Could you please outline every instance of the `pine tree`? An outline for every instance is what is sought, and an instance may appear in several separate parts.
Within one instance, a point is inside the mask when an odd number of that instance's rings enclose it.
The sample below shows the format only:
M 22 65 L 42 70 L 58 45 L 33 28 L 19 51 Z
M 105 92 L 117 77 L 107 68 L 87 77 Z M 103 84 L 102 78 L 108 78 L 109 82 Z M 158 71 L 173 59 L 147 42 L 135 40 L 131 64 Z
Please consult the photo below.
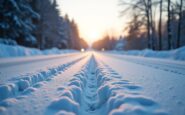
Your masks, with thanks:
M 34 44 L 36 43 L 36 39 L 35 38 L 32 34 L 32 32 L 35 27 L 32 22 L 32 19 L 38 18 L 39 17 L 37 13 L 33 11 L 29 4 L 28 0 L 1 0 L 0 3 L 0 37 L 6 39 L 12 39 L 16 41 L 20 44 L 24 45 L 28 45 L 28 43 Z

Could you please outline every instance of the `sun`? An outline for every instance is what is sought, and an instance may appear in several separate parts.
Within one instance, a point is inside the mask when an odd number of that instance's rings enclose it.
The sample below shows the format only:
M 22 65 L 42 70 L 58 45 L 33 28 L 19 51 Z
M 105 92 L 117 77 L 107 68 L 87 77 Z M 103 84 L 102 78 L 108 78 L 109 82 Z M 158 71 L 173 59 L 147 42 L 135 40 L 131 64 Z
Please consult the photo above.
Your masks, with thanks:
M 90 46 L 94 43 L 92 42 L 98 41 L 96 40 L 100 39 L 100 34 L 94 31 L 89 31 L 91 32 L 87 32 L 85 36 L 87 37 L 83 38 Z

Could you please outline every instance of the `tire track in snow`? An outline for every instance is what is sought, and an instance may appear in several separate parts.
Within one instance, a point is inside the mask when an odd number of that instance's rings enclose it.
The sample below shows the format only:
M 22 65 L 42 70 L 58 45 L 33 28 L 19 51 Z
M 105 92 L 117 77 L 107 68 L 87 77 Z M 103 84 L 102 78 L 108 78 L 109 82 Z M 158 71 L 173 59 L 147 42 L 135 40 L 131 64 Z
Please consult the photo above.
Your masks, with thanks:
M 157 69 L 173 73 L 181 75 L 185 75 L 185 70 L 184 72 L 185 66 L 182 64 L 176 64 L 175 66 L 173 65 L 172 67 L 172 64 L 166 62 L 165 64 L 163 61 L 158 61 L 154 60 L 153 62 L 152 58 L 150 61 L 150 59 L 145 57 L 147 59 L 143 60 L 145 59 L 136 58 L 138 57 L 134 58 L 132 57 L 130 58 L 117 55 L 111 55 L 107 54 L 109 55 L 107 56 L 116 57 L 116 59 L 123 60 L 133 63 L 149 67 L 156 69 Z
M 98 69 L 97 74 L 97 76 L 100 86 L 98 90 L 99 100 L 99 107 L 104 107 L 104 115 L 108 115 L 106 114 L 113 115 L 166 115 L 166 113 L 161 110 L 160 109 L 159 105 L 153 100 L 145 96 L 140 94 L 140 90 L 142 90 L 142 87 L 133 83 L 132 83 L 129 81 L 122 79 L 123 77 L 121 76 L 112 69 L 112 68 L 105 64 L 101 62 L 98 62 L 98 67 L 101 69 Z
M 61 95 L 59 99 L 53 101 L 48 107 L 48 109 L 54 111 L 52 112 L 58 114 L 75 115 L 73 114 L 82 115 L 80 114 L 85 115 L 90 114 L 89 112 L 93 111 L 94 109 L 94 105 L 92 105 L 96 103 L 97 96 L 96 98 L 96 91 L 97 89 L 95 87 L 96 83 L 96 79 L 93 78 L 95 73 L 95 62 L 93 58 L 91 57 L 87 64 L 82 67 L 81 71 L 80 71 L 76 74 L 73 77 L 68 83 L 68 85 L 64 87 L 62 85 L 59 89 L 58 87 L 59 92 L 61 92 Z M 92 72 L 90 73 L 89 74 L 89 69 Z M 84 112 L 86 113 L 88 114 L 84 114 Z M 90 84 L 88 83 L 93 82 Z M 89 91 L 90 90 L 92 91 Z
M 69 82 L 67 87 L 61 87 L 60 90 L 62 94 L 58 100 L 53 101 L 49 107 L 49 109 L 57 111 L 56 114 L 87 115 L 118 115 L 122 114 L 129 115 L 167 115 L 167 113 L 163 112 L 158 104 L 152 99 L 140 94 L 140 90 L 142 90 L 142 87 L 134 84 L 126 80 L 123 80 L 121 76 L 112 69 L 105 64 L 99 61 L 96 57 L 92 56 L 88 63 L 82 68 L 80 72 L 75 75 Z
M 64 71 L 73 65 L 86 57 L 87 56 L 85 56 L 71 62 L 57 66 L 58 67 L 51 68 L 45 71 L 41 71 L 37 73 L 32 73 L 34 74 L 21 78 L 20 78 L 10 83 L 2 84 L 0 84 L 0 102 L 8 98 L 13 97 L 29 92 L 33 91 L 33 89 L 29 87 L 40 87 L 40 82 L 47 81 L 51 80 L 55 75 Z
M 98 102 L 98 98 L 97 89 L 98 91 L 97 80 L 95 72 L 96 74 L 96 63 L 93 55 L 90 60 L 89 65 L 86 70 L 89 70 L 87 71 L 86 72 L 86 73 L 84 77 L 86 78 L 86 83 L 83 91 L 84 93 L 84 95 L 82 97 L 82 102 L 81 107 L 82 109 L 81 114 L 92 114 L 96 113 L 94 111 L 96 110 Z

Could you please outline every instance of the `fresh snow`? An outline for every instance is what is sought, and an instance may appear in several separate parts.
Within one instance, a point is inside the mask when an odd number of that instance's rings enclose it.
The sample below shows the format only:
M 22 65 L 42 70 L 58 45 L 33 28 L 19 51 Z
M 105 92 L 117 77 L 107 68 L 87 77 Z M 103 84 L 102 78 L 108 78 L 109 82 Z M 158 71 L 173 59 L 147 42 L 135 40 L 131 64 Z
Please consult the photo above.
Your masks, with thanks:
M 162 58 L 166 59 L 181 60 L 185 60 L 185 47 L 182 47 L 174 50 L 168 51 L 154 51 L 149 49 L 141 50 L 137 50 L 121 51 L 112 50 L 114 51 L 107 51 L 110 53 L 120 54 L 125 55 L 138 56 L 145 57 L 149 57 Z
M 104 52 L 97 52 L 90 51 L 86 52 L 80 52 L 58 55 L 36 56 L 28 57 L 4 58 L 0 59 L 0 115 L 36 115 L 34 114 L 41 115 L 178 115 L 185 115 L 185 95 L 184 91 L 185 83 L 185 62 L 183 61 L 167 60 L 155 58 L 148 58 L 140 56 L 122 55 Z

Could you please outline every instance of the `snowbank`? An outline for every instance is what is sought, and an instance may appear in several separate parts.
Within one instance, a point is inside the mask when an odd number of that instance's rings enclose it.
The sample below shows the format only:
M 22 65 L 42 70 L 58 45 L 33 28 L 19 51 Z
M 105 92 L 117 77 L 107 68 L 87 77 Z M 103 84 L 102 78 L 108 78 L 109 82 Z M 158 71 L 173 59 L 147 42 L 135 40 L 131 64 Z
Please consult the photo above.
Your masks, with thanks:
M 113 53 L 127 55 L 140 56 L 145 57 L 149 57 L 162 58 L 166 58 L 176 60 L 180 60 L 184 61 L 185 59 L 185 47 L 181 47 L 181 48 L 169 51 L 155 51 L 148 49 L 143 50 L 139 50 L 123 51 L 117 51 L 115 50 L 109 52 Z
M 60 50 L 56 48 L 54 48 L 46 50 L 41 51 L 41 50 L 34 48 L 28 48 L 21 46 L 17 46 L 19 45 L 14 46 L 2 44 L 0 44 L 0 58 L 3 57 L 14 57 L 23 56 L 27 56 L 42 55 L 57 54 L 69 53 L 76 52 L 78 51 L 76 50 Z

